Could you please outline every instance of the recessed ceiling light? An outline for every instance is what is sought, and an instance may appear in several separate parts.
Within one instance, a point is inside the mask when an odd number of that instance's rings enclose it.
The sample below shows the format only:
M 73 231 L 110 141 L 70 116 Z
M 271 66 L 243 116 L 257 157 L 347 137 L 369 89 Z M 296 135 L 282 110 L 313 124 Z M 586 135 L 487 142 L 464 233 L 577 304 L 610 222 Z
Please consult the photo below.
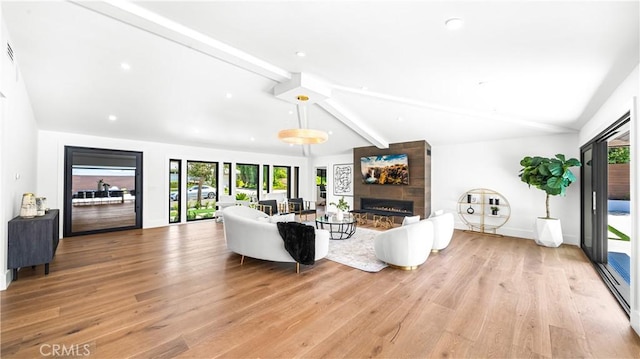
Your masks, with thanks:
M 110 121 L 116 121 L 117 119 L 118 118 L 114 115 L 109 115 L 108 118 Z
M 124 62 L 120 64 L 120 67 L 124 70 L 130 70 L 131 68 L 130 64 Z
M 331 135 L 334 133 L 332 131 L 328 131 L 328 134 Z
M 251 141 L 255 141 L 255 137 L 251 137 L 250 140 Z
M 289 115 L 291 115 L 295 112 L 292 110 L 290 110 L 288 111 Z
M 233 97 L 233 94 L 228 92 L 229 93 L 225 93 L 227 94 L 225 95 L 227 99 L 229 99 Z
M 296 54 L 298 57 L 305 57 L 306 55 L 306 53 L 302 51 L 297 51 Z
M 460 18 L 450 18 L 445 21 L 445 26 L 450 30 L 456 30 L 462 28 L 464 24 L 464 21 Z
M 398 122 L 400 122 L 404 121 L 404 118 L 400 116 L 398 116 L 397 119 Z

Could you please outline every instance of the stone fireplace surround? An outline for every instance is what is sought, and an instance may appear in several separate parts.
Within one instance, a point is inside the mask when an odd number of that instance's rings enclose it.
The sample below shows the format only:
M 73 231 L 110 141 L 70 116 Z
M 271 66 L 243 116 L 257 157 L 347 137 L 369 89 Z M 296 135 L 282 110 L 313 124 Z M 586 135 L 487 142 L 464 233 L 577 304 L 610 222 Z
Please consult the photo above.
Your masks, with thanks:
M 354 180 L 354 210 L 362 210 L 361 203 L 362 198 L 408 201 L 413 202 L 413 215 L 418 215 L 422 218 L 428 218 L 431 212 L 431 146 L 425 141 L 406 142 L 390 144 L 389 148 L 381 149 L 374 146 L 353 148 Z M 407 154 L 408 158 L 409 180 L 409 185 L 369 184 L 364 183 L 362 179 L 360 158 L 364 157 L 391 154 Z M 393 219 L 398 223 L 402 222 L 403 216 L 397 215 Z

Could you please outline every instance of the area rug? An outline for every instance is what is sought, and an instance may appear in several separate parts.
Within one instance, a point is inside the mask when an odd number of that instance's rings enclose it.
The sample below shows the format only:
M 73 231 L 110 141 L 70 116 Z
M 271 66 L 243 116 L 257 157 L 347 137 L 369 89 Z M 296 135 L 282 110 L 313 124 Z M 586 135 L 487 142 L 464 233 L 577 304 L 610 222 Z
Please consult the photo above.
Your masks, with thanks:
M 330 240 L 329 247 L 329 252 L 326 259 L 364 271 L 369 272 L 377 272 L 388 266 L 384 262 L 380 261 L 375 255 L 374 246 L 374 238 L 379 231 L 362 228 L 357 228 L 355 234 L 350 238 L 343 240 Z

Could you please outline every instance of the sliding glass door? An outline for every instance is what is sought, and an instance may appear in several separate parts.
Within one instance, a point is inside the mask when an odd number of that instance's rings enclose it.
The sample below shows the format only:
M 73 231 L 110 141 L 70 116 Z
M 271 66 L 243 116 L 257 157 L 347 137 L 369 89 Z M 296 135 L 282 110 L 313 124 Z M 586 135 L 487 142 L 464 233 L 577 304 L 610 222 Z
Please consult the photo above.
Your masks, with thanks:
M 137 152 L 77 147 L 66 146 L 65 151 L 65 173 L 64 224 L 63 229 L 65 237 L 84 234 L 106 232 L 116 230 L 142 228 L 142 152 Z
M 629 158 L 629 118 L 628 114 L 580 149 L 582 165 L 581 172 L 581 247 L 593 263 L 604 281 L 625 310 L 629 313 L 630 294 L 630 242 L 629 191 L 630 193 L 628 166 Z M 623 166 L 616 166 L 620 161 Z
M 584 146 L 581 150 L 581 161 L 583 165 L 581 169 L 582 189 L 582 235 L 581 244 L 584 251 L 590 259 L 596 263 L 606 263 L 606 214 L 606 189 L 607 185 L 606 166 L 606 142 L 594 142 Z

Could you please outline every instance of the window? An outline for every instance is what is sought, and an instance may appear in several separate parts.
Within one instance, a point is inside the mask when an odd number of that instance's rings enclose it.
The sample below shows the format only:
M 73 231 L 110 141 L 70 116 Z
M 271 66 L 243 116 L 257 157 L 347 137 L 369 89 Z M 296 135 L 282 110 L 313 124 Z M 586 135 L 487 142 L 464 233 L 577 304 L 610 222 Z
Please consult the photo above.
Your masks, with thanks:
M 286 193 L 286 198 L 290 198 L 290 190 L 288 182 L 290 177 L 290 167 L 284 166 L 274 166 L 273 171 L 274 171 L 272 189 L 273 187 L 273 193 Z
M 263 165 L 263 175 L 262 179 L 263 185 L 263 193 L 269 193 L 269 180 L 270 174 L 269 165 Z
M 187 201 L 187 221 L 214 218 L 217 193 L 217 170 L 218 164 L 215 162 L 205 162 L 187 161 L 187 180 L 185 193 Z
M 231 186 L 231 163 L 227 162 L 226 161 L 223 165 L 223 194 L 228 195 L 230 194 Z
M 170 160 L 169 163 L 169 223 L 175 223 L 180 222 L 181 218 L 180 217 L 181 212 L 180 201 L 180 196 L 181 164 L 181 160 Z
M 257 198 L 258 180 L 258 176 L 259 166 L 252 164 L 236 164 L 236 200 L 248 200 Z
M 65 171 L 64 224 L 63 229 L 64 237 L 85 234 L 107 232 L 116 230 L 142 228 L 142 153 L 140 152 L 65 146 Z
M 294 167 L 294 179 L 295 183 L 294 190 L 295 195 L 294 196 L 295 198 L 299 198 L 299 191 L 300 183 L 299 176 L 300 170 L 299 172 L 299 167 Z

